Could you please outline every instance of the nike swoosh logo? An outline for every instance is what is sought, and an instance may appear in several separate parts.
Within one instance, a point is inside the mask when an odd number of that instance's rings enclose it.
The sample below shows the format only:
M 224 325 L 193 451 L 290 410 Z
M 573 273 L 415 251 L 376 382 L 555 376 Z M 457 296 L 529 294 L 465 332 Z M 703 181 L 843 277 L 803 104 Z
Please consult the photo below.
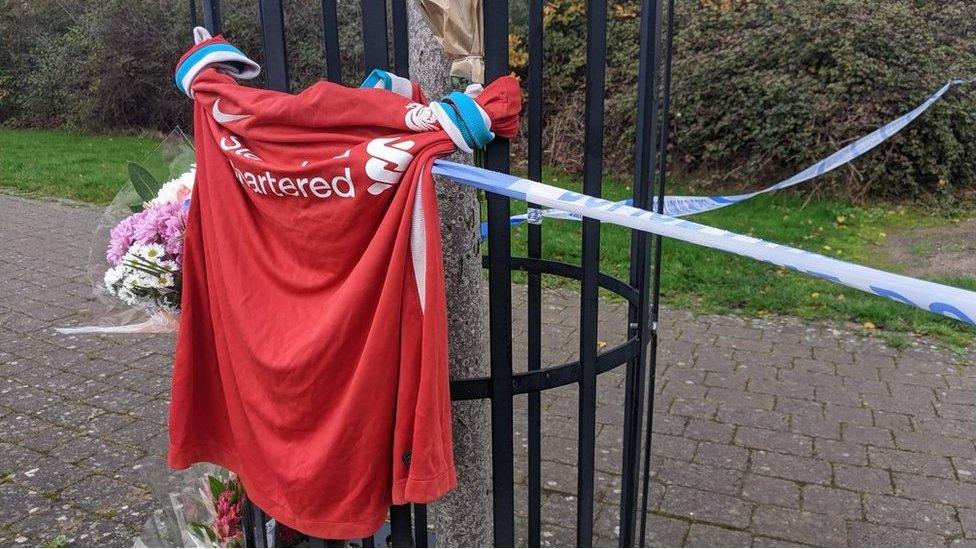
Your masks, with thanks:
M 247 114 L 227 114 L 219 110 L 219 98 L 213 103 L 212 113 L 214 120 L 222 124 L 233 122 L 247 118 L 251 116 Z

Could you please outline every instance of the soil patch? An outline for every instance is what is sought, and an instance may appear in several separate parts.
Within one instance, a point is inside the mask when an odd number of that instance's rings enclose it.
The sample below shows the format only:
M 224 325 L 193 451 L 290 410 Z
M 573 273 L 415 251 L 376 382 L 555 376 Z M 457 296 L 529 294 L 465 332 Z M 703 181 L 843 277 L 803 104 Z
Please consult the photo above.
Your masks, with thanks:
M 891 233 L 879 248 L 880 254 L 904 268 L 904 273 L 910 276 L 921 277 L 944 276 L 960 276 L 971 277 L 976 276 L 976 217 L 961 222 L 943 226 L 913 229 Z

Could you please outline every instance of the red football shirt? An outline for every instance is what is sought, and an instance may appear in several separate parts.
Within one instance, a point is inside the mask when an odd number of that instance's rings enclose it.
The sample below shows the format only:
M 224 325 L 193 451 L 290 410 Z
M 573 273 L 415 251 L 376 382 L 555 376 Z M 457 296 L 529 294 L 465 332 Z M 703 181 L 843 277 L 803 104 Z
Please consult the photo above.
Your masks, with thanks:
M 252 501 L 282 522 L 319 538 L 344 539 L 371 535 L 383 523 L 389 504 L 432 501 L 457 485 L 452 455 L 444 280 L 437 203 L 430 168 L 434 159 L 455 149 L 447 134 L 440 127 L 418 133 L 419 91 L 412 100 L 384 90 L 349 88 L 322 81 L 295 95 L 240 86 L 232 78 L 209 67 L 192 78 L 197 178 L 186 227 L 182 311 L 173 375 L 169 463 L 180 469 L 197 462 L 214 462 L 239 474 Z M 520 98 L 517 83 L 507 77 L 489 86 L 476 100 L 493 120 L 493 132 L 510 138 L 516 130 Z

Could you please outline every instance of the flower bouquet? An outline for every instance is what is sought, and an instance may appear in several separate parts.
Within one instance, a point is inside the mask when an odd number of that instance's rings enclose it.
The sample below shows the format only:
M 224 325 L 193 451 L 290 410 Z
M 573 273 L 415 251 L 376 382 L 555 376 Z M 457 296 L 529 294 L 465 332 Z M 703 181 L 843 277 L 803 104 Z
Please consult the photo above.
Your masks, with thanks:
M 239 480 L 232 474 L 224 477 L 208 473 L 205 484 L 200 491 L 201 499 L 205 504 L 209 516 L 204 520 L 189 521 L 189 535 L 194 536 L 201 542 L 201 546 L 220 547 L 242 547 L 244 540 L 242 520 L 243 488 Z
M 244 519 L 247 512 L 246 493 L 240 479 L 230 471 L 211 464 L 197 464 L 186 470 L 171 470 L 159 459 L 137 467 L 143 481 L 148 484 L 159 505 L 151 512 L 140 534 L 134 541 L 134 547 L 245 547 L 245 528 L 255 527 Z M 262 525 L 267 537 L 268 547 L 307 547 L 308 536 L 271 519 Z
M 94 297 L 90 315 L 94 325 L 58 329 L 62 333 L 101 333 L 172 332 L 177 328 L 181 296 L 181 266 L 185 221 L 190 202 L 195 176 L 192 145 L 181 131 L 175 130 L 143 164 L 128 163 L 129 180 L 105 212 L 93 239 L 89 265 L 89 271 Z
M 163 505 L 155 510 L 146 522 L 140 535 L 133 544 L 137 547 L 243 547 L 245 542 L 243 521 L 245 493 L 240 480 L 230 471 L 208 464 L 202 464 L 185 471 L 168 471 L 163 464 L 157 464 L 155 470 L 145 471 L 150 487 Z

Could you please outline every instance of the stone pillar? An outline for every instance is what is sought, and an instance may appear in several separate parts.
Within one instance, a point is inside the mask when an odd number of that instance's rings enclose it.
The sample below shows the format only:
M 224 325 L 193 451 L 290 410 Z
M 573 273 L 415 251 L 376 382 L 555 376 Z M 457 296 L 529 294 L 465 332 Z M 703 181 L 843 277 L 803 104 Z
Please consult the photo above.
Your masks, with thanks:
M 440 210 L 447 303 L 451 379 L 488 375 L 483 338 L 487 315 L 483 294 L 480 242 L 480 213 L 476 190 L 439 178 L 436 183 Z M 492 545 L 491 452 L 489 404 L 485 401 L 468 401 L 453 404 L 454 455 L 459 479 L 459 487 L 432 506 L 438 547 L 483 547 Z M 428 25 L 422 12 L 413 0 L 408 0 L 410 78 L 421 85 L 430 100 L 437 99 L 450 89 L 449 63 Z M 470 163 L 471 157 L 458 153 L 451 160 Z

